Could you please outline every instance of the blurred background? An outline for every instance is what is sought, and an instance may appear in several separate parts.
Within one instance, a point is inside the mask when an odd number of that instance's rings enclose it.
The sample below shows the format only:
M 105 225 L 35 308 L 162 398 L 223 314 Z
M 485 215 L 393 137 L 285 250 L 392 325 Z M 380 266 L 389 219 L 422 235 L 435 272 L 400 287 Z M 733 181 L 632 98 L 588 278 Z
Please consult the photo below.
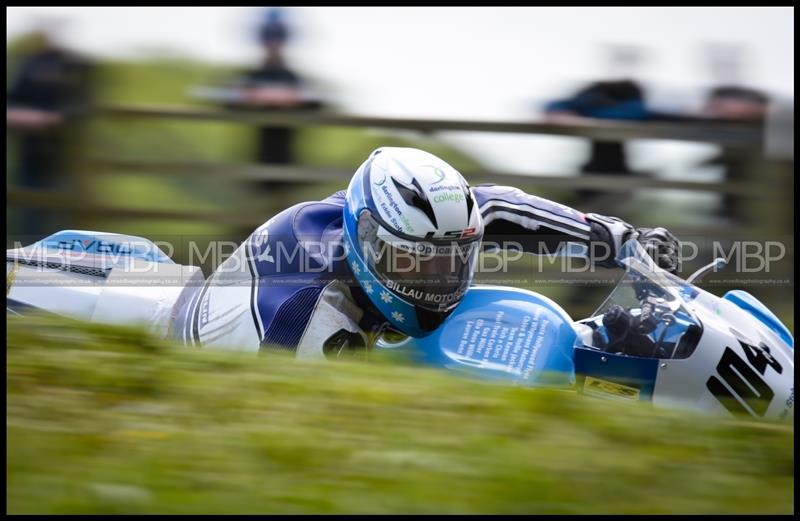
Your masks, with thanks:
M 766 271 L 731 268 L 705 281 L 716 294 L 737 287 L 755 294 L 793 327 L 793 185 L 793 10 L 780 8 L 66 8 L 7 8 L 7 248 L 17 241 L 27 244 L 60 229 L 77 228 L 132 234 L 176 244 L 175 261 L 190 262 L 187 243 L 241 240 L 275 213 L 297 202 L 321 198 L 343 187 L 370 151 L 382 145 L 416 146 L 437 154 L 461 170 L 471 183 L 492 182 L 511 185 L 583 210 L 616 215 L 638 226 L 666 226 L 701 249 L 684 268 L 684 276 L 711 259 L 716 244 L 729 253 L 734 240 L 781 241 L 787 253 Z M 544 293 L 560 302 L 574 316 L 584 316 L 597 307 L 618 274 L 609 272 L 561 275 L 561 267 L 525 256 L 503 278 Z M 200 263 L 208 276 L 220 260 L 210 257 Z M 480 281 L 497 282 L 497 274 L 478 275 Z

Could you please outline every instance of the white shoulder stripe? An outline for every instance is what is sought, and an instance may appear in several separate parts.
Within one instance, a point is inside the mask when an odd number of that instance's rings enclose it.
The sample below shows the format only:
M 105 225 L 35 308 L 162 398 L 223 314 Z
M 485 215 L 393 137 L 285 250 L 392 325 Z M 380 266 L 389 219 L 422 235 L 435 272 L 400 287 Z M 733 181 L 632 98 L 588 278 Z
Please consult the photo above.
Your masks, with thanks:
M 250 238 L 242 245 L 243 253 L 249 265 L 252 279 L 251 284 L 251 289 L 252 297 L 250 305 L 257 322 L 257 332 L 260 342 L 263 338 L 264 333 L 265 334 L 263 322 L 258 304 L 259 291 L 261 286 L 260 279 L 252 250 L 254 246 L 252 243 L 254 234 L 251 234 Z M 266 222 L 267 226 L 270 222 Z
M 520 225 L 531 230 L 535 230 L 542 226 L 559 231 L 571 236 L 580 238 L 588 241 L 589 237 L 588 233 L 581 233 L 573 228 L 558 226 L 550 222 L 541 222 L 525 216 L 510 212 L 500 210 L 490 213 L 484 220 L 485 227 L 494 220 L 498 218 Z
M 491 200 L 485 203 L 480 209 L 482 215 L 485 215 L 487 210 L 497 207 L 500 208 L 506 208 L 514 210 L 524 210 L 537 215 L 572 226 L 579 229 L 584 229 L 588 232 L 591 228 L 589 224 L 580 221 L 576 219 L 571 219 L 540 208 L 538 208 L 526 203 L 520 204 L 515 204 L 503 201 Z

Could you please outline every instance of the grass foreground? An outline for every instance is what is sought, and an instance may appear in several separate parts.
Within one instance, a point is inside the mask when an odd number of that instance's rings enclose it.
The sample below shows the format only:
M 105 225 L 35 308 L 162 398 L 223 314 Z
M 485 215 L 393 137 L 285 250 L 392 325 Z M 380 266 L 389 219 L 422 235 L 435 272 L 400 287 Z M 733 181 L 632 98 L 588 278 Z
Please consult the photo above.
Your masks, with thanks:
M 55 318 L 7 318 L 7 513 L 636 513 L 794 513 L 793 426 L 730 420 L 598 400 L 567 391 L 532 389 L 478 382 L 437 371 L 377 362 L 301 363 L 282 356 L 259 356 L 189 349 L 155 339 L 134 329 L 81 324 Z

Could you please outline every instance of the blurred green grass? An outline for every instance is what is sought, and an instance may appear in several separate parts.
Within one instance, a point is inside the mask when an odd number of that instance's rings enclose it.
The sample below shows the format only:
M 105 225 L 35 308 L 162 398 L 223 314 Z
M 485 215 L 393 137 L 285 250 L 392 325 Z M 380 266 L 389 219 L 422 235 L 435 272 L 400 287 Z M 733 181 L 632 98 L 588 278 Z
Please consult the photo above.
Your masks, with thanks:
M 368 362 L 303 363 L 278 355 L 260 356 L 189 349 L 152 338 L 139 330 L 79 323 L 51 317 L 7 318 L 7 509 L 8 513 L 580 513 L 793 513 L 794 478 L 793 426 L 736 421 L 597 400 L 567 391 L 527 389 L 475 381 L 432 370 L 395 365 L 379 359 Z

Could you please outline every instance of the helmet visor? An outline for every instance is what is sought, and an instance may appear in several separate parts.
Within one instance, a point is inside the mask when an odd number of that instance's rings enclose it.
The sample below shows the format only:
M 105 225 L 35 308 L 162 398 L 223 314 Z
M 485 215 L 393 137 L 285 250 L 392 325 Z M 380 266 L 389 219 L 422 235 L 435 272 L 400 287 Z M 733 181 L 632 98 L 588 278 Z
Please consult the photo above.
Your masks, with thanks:
M 480 246 L 480 235 L 473 235 L 465 239 L 446 239 L 424 240 L 411 238 L 391 232 L 368 211 L 363 211 L 359 217 L 358 228 L 359 242 L 366 264 L 376 277 L 394 294 L 417 307 L 433 311 L 446 311 L 455 307 L 464 295 L 471 282 Z

